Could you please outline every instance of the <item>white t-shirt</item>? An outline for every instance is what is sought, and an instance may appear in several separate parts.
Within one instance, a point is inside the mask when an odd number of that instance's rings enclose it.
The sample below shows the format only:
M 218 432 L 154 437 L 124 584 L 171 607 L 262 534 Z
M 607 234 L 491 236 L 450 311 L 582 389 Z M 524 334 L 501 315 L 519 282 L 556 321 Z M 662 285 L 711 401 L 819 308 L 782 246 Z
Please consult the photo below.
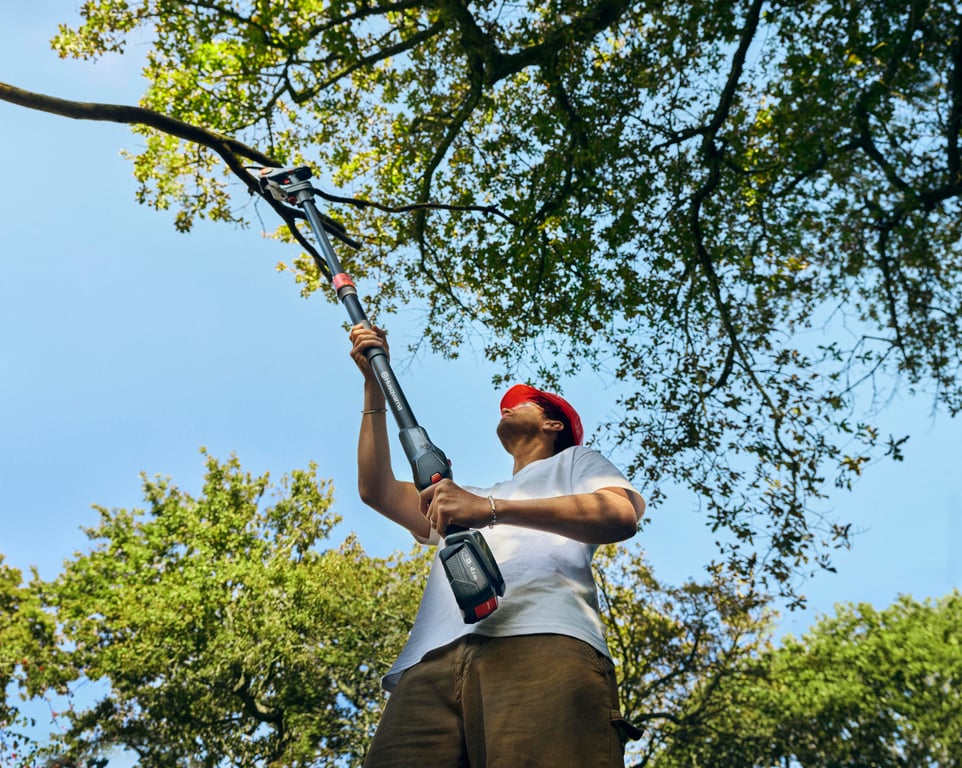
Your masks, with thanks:
M 410 637 L 399 657 L 383 680 L 384 689 L 393 690 L 403 671 L 417 663 L 426 653 L 471 633 L 489 636 L 509 636 L 545 633 L 561 634 L 583 640 L 605 655 L 610 655 L 605 640 L 591 564 L 597 545 L 579 542 L 559 535 L 513 525 L 497 525 L 492 529 L 484 528 L 482 533 L 499 565 L 505 584 L 505 593 L 494 613 L 474 624 L 465 624 L 441 563 L 436 555 Z M 528 464 L 510 479 L 486 489 L 464 486 L 469 492 L 506 500 L 538 499 L 594 492 L 605 487 L 620 487 L 633 490 L 631 484 L 612 463 L 596 451 L 576 445 L 552 457 Z

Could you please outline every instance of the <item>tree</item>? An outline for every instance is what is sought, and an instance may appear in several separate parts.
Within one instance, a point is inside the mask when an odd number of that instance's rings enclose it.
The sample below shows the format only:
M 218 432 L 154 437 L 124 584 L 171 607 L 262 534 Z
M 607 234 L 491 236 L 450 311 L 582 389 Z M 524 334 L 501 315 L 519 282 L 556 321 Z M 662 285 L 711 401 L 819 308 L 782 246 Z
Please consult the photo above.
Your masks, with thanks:
M 4 558 L 0 554 L 0 687 L 5 690 L 22 658 L 18 651 L 20 646 L 19 637 L 21 626 L 17 619 L 17 615 L 20 610 L 22 600 L 21 579 L 21 571 L 4 565 Z M 6 726 L 13 712 L 4 705 L 0 705 L 0 728 Z
M 531 0 L 521 5 L 455 0 L 405 0 L 397 2 L 99 0 L 83 3 L 79 27 L 62 27 L 53 44 L 63 56 L 91 57 L 124 49 L 132 35 L 149 39 L 146 91 L 138 109 L 65 103 L 0 85 L 0 98 L 62 114 L 135 123 L 147 147 L 132 158 L 142 203 L 177 209 L 176 226 L 187 230 L 197 215 L 235 221 L 243 215 L 217 162 L 223 160 L 247 190 L 256 188 L 243 163 L 310 164 L 351 198 L 330 196 L 346 229 L 366 244 L 362 256 L 344 253 L 349 271 L 377 276 L 381 308 L 414 299 L 428 307 L 425 332 L 437 350 L 455 355 L 467 334 L 480 333 L 491 360 L 550 385 L 587 366 L 621 383 L 623 418 L 606 426 L 612 441 L 632 450 L 631 471 L 654 503 L 667 479 L 699 493 L 729 568 L 762 579 L 763 587 L 797 599 L 796 576 L 830 564 L 832 548 L 848 544 L 848 526 L 818 515 L 814 502 L 835 485 L 848 488 L 875 454 L 899 457 L 903 437 L 882 435 L 872 421 L 894 387 L 927 392 L 954 416 L 962 405 L 958 374 L 962 316 L 959 285 L 962 182 L 962 15 L 950 0 L 719 3 Z M 309 290 L 317 281 L 309 259 L 300 262 Z
M 962 765 L 962 698 L 960 694 L 962 679 L 962 595 L 955 591 L 939 601 L 916 602 L 906 595 L 882 611 L 865 604 L 838 606 L 836 616 L 822 618 L 802 639 L 787 638 L 780 646 L 743 660 L 742 673 L 726 677 L 720 697 L 730 705 L 698 738 L 671 743 L 651 764 L 660 768 L 743 766 L 757 768 L 799 765 L 815 768 L 934 766 L 953 768 Z
M 728 716 L 732 705 L 728 692 L 758 656 L 771 648 L 770 635 L 773 616 L 767 600 L 751 590 L 750 584 L 733 582 L 717 567 L 707 583 L 688 582 L 676 587 L 660 583 L 646 563 L 643 552 L 608 546 L 600 552 L 594 563 L 608 635 L 608 643 L 618 671 L 622 712 L 628 720 L 642 731 L 639 738 L 626 746 L 627 765 L 647 766 L 656 756 L 700 742 L 706 731 Z
M 37 664 L 43 648 L 49 645 L 52 635 L 53 626 L 49 616 L 42 611 L 34 593 L 22 584 L 22 572 L 4 564 L 4 557 L 0 553 L 0 690 L 6 691 L 33 664 Z M 16 760 L 29 748 L 29 740 L 22 736 L 21 727 L 27 725 L 15 706 L 10 705 L 5 695 L 0 704 L 0 757 L 6 763 Z
M 427 565 L 424 555 L 379 560 L 367 557 L 352 537 L 336 549 L 319 549 L 338 519 L 332 512 L 331 488 L 316 479 L 316 468 L 294 471 L 277 486 L 242 471 L 236 457 L 222 463 L 207 456 L 203 494 L 196 500 L 164 479 L 143 480 L 148 510 L 100 509 L 100 524 L 86 532 L 95 546 L 66 563 L 64 572 L 50 583 L 35 582 L 31 591 L 59 627 L 55 643 L 38 653 L 42 663 L 25 669 L 20 684 L 28 696 L 54 691 L 70 697 L 70 707 L 59 715 L 63 731 L 43 750 L 79 764 L 120 746 L 138 753 L 140 766 L 358 765 L 379 716 L 382 699 L 380 677 L 396 656 L 409 631 Z M 88 705 L 71 694 L 70 683 L 84 679 L 108 684 L 107 693 Z

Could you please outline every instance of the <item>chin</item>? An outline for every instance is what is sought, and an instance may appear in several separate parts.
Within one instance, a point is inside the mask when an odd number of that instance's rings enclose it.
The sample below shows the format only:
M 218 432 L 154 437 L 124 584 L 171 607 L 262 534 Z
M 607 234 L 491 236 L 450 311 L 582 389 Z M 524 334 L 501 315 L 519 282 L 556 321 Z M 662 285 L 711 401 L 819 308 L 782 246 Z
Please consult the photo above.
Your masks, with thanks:
M 512 441 L 512 439 L 517 433 L 517 429 L 511 424 L 503 419 L 497 424 L 496 433 L 503 447 L 507 450 L 509 445 Z

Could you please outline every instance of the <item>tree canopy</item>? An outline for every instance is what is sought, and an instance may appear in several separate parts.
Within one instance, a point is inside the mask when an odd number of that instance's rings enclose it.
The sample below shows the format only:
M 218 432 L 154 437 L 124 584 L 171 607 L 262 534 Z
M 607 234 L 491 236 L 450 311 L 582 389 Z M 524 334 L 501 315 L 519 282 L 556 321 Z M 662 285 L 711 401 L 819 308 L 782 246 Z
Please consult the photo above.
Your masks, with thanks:
M 455 355 L 467 335 L 478 334 L 503 371 L 552 385 L 587 367 L 619 383 L 624 418 L 606 426 L 604 436 L 631 451 L 633 476 L 656 503 L 664 482 L 678 482 L 699 494 L 729 566 L 794 597 L 796 575 L 819 565 L 830 568 L 832 548 L 848 543 L 848 526 L 820 515 L 815 502 L 835 484 L 847 488 L 873 455 L 899 456 L 903 437 L 880 434 L 873 416 L 896 385 L 925 392 L 953 415 L 960 409 L 960 197 L 962 193 L 962 15 L 955 1 L 639 2 L 592 0 L 466 3 L 461 0 L 195 0 L 100 0 L 83 3 L 78 26 L 62 26 L 53 43 L 61 55 L 93 58 L 147 40 L 146 87 L 138 113 L 90 104 L 82 116 L 136 123 L 146 146 L 131 156 L 143 203 L 176 210 L 176 225 L 187 230 L 198 215 L 234 221 L 248 218 L 243 163 L 310 164 L 333 193 L 331 212 L 365 247 L 343 257 L 350 272 L 378 279 L 375 309 L 415 299 L 428 308 L 425 332 L 438 351 Z M 76 109 L 2 86 L 0 97 L 65 114 Z M 310 260 L 300 262 L 308 288 L 315 286 Z
M 87 531 L 92 548 L 68 561 L 58 578 L 21 588 L 48 627 L 45 644 L 13 643 L 18 657 L 11 666 L 4 647 L 3 667 L 26 696 L 67 696 L 52 743 L 35 745 L 78 765 L 121 747 L 136 753 L 141 766 L 359 765 L 383 704 L 380 679 L 397 655 L 410 629 L 428 563 L 424 555 L 378 559 L 368 557 L 352 537 L 338 547 L 323 546 L 336 521 L 330 486 L 316 478 L 316 468 L 294 471 L 277 485 L 243 471 L 236 457 L 222 463 L 209 456 L 202 495 L 194 499 L 163 478 L 143 479 L 147 510 L 100 509 L 100 525 Z M 108 686 L 93 702 L 70 686 L 84 680 Z M 9 624 L 22 638 L 32 623 L 14 613 Z M 4 739 L 19 742 L 24 765 L 35 765 L 22 734 Z M 20 726 L 2 727 L 0 733 L 30 734 Z
M 623 715 L 642 732 L 626 746 L 626 765 L 644 766 L 702 743 L 706 730 L 729 721 L 731 702 L 726 692 L 751 666 L 751 662 L 770 649 L 773 615 L 766 601 L 748 584 L 730 580 L 720 567 L 715 569 L 707 583 L 689 582 L 674 587 L 658 581 L 642 554 L 624 548 L 606 547 L 594 560 L 610 650 L 617 666 Z
M 673 739 L 651 764 L 659 768 L 726 768 L 733 765 L 758 768 L 798 765 L 814 768 L 933 766 L 952 768 L 962 765 L 962 702 L 960 696 L 962 677 L 962 596 L 956 591 L 937 601 L 918 602 L 906 595 L 882 611 L 866 604 L 836 606 L 836 615 L 824 617 L 800 639 L 789 638 L 778 647 L 738 660 L 738 672 L 723 679 L 717 695 L 715 717 L 697 724 L 685 737 Z
M 22 582 L 22 572 L 4 564 L 4 556 L 0 553 L 0 689 L 5 693 L 0 705 L 0 757 L 7 761 L 23 756 L 29 751 L 28 744 L 15 727 L 16 723 L 25 724 L 17 707 L 11 704 L 6 695 L 7 690 L 17 678 L 19 672 L 28 670 L 32 663 L 36 664 L 44 651 L 53 644 L 53 620 L 43 609 L 35 591 Z

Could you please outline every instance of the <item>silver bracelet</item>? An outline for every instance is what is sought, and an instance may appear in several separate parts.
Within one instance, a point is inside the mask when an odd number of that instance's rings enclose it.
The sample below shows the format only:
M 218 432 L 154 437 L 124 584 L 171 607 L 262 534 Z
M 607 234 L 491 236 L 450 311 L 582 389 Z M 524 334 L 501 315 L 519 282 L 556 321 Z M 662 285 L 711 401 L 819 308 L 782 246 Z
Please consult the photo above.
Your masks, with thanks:
M 496 508 L 495 499 L 490 495 L 487 497 L 489 502 L 491 510 L 491 516 L 488 527 L 490 528 L 494 528 L 497 521 Z
M 386 413 L 388 409 L 384 408 L 375 408 L 371 409 L 361 410 L 362 415 L 381 413 Z

